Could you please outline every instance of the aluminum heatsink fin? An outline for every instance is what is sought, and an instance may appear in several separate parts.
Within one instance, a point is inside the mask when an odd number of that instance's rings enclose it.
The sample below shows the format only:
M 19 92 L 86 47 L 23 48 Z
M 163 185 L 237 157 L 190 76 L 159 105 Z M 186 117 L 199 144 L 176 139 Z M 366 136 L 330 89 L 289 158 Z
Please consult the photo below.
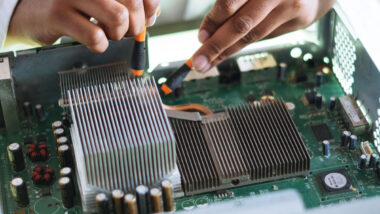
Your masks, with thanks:
M 305 145 L 282 99 L 251 104 L 246 104 L 228 107 L 224 112 L 202 117 L 201 121 L 191 121 L 183 119 L 171 119 L 176 138 L 178 158 L 178 167 L 181 173 L 183 189 L 186 195 L 196 194 L 245 185 L 302 175 L 306 174 L 310 168 L 310 158 Z M 210 185 L 210 178 L 219 182 Z M 211 174 L 204 169 L 213 169 Z
M 212 189 L 220 185 L 220 184 L 216 169 L 213 162 L 204 136 L 201 129 L 201 121 L 194 121 L 171 119 L 171 121 L 177 142 L 176 148 L 177 150 L 177 163 L 181 176 L 181 180 L 182 186 L 185 192 L 195 192 L 207 189 Z
M 242 150 L 247 162 L 252 170 L 251 175 L 251 180 L 266 180 L 272 177 L 287 177 L 290 175 L 302 174 L 310 169 L 310 159 L 305 145 L 290 115 L 285 106 L 284 102 L 280 100 L 268 101 L 250 105 L 248 104 L 227 108 L 228 113 L 234 126 L 238 133 L 239 140 L 246 149 Z
M 231 125 L 231 122 L 228 117 L 225 113 L 219 113 L 217 114 L 210 115 L 202 117 L 202 124 L 203 122 L 202 130 L 207 142 L 208 147 L 214 162 L 217 166 L 216 168 L 220 179 L 222 183 L 230 183 L 234 180 L 239 179 L 240 181 L 249 180 L 249 172 L 241 152 L 240 151 L 238 139 L 235 130 Z

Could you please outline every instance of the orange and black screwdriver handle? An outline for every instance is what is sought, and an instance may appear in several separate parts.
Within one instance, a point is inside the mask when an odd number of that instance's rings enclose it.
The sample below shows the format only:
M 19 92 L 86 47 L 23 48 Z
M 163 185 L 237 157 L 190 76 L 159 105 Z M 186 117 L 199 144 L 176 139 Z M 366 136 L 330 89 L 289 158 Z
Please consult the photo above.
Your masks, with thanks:
M 193 69 L 193 67 L 191 59 L 190 59 L 186 61 L 186 63 L 177 70 L 169 75 L 167 78 L 167 81 L 163 84 L 161 85 L 161 89 L 165 95 L 167 95 L 171 93 L 176 89 L 180 87 L 183 81 L 191 70 Z
M 135 43 L 133 51 L 131 64 L 132 72 L 134 76 L 142 76 L 144 72 L 145 68 L 146 61 L 145 56 L 146 58 L 145 49 L 145 48 L 146 28 L 146 26 L 143 31 L 137 36 L 135 38 Z

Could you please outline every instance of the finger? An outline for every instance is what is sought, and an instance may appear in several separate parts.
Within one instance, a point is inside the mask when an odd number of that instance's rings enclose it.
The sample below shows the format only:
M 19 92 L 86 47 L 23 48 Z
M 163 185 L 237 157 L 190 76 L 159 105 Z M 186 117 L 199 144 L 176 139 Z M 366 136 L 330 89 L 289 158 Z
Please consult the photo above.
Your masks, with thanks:
M 273 38 L 275 37 L 300 29 L 304 27 L 296 18 L 285 23 L 276 29 L 271 33 L 267 36 L 264 38 L 267 39 Z
M 78 13 L 79 12 L 67 10 L 66 9 L 65 13 L 59 16 L 59 20 L 57 20 L 57 25 L 59 25 L 63 35 L 69 36 L 73 38 L 77 41 L 85 45 L 92 51 L 98 53 L 104 52 L 108 46 L 108 40 L 103 30 L 98 26 L 91 22 L 83 16 Z
M 265 38 L 285 23 L 292 19 L 292 14 L 287 12 L 290 11 L 284 6 L 279 6 L 272 11 L 265 19 L 241 39 L 232 46 L 219 55 L 211 64 L 211 66 L 217 65 L 223 61 L 228 57 L 244 48 L 246 46 L 254 42 L 260 41 Z M 295 23 L 290 23 L 293 24 Z
M 267 0 L 265 1 L 251 1 L 246 4 L 235 16 L 230 19 L 217 30 L 210 39 L 206 41 L 200 49 L 194 54 L 192 58 L 194 67 L 199 71 L 204 71 L 211 67 L 210 62 L 214 61 L 217 57 L 229 47 L 230 47 L 242 38 L 248 33 L 268 15 L 278 4 L 278 0 Z
M 155 23 L 157 16 L 157 14 L 156 14 L 159 8 L 160 0 L 144 0 L 144 8 L 145 12 L 146 26 L 151 26 Z
M 203 20 L 199 30 L 199 41 L 203 43 L 212 36 L 217 29 L 227 20 L 237 12 L 242 6 L 248 2 L 248 0 L 217 0 L 214 5 L 210 11 Z
M 126 6 L 129 12 L 129 29 L 127 33 L 127 36 L 136 36 L 142 32 L 145 26 L 145 18 L 144 5 L 144 1 L 142 0 L 117 0 L 117 1 Z

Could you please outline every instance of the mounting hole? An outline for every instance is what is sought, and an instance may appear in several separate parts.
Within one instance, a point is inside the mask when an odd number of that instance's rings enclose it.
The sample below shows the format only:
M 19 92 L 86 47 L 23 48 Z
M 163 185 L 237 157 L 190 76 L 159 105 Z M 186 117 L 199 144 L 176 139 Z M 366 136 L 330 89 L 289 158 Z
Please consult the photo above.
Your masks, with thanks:
M 239 179 L 234 179 L 236 180 L 232 180 L 231 183 L 233 185 L 237 185 L 241 182 L 240 181 Z

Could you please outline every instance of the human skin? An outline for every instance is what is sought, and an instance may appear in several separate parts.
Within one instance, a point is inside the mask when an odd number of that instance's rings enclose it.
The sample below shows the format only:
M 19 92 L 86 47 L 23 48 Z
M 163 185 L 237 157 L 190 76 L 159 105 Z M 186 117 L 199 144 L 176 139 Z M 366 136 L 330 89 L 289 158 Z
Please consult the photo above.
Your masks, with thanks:
M 199 39 L 203 44 L 199 50 L 192 56 L 192 62 L 195 69 L 201 72 L 207 71 L 212 67 L 219 64 L 229 56 L 245 47 L 249 44 L 257 41 L 278 36 L 295 30 L 305 28 L 320 18 L 330 10 L 336 0 L 217 0 L 214 6 L 205 17 L 201 25 L 199 32 Z
M 142 32 L 144 27 L 152 25 L 155 21 L 157 12 L 159 5 L 159 0 L 20 0 L 11 19 L 8 31 L 7 40 L 27 43 L 44 45 L 53 43 L 62 36 L 69 36 L 88 47 L 91 51 L 99 53 L 105 51 L 108 46 L 108 39 L 113 40 L 119 40 L 126 36 L 135 36 Z M 97 20 L 99 24 L 95 24 L 89 20 L 91 17 Z

